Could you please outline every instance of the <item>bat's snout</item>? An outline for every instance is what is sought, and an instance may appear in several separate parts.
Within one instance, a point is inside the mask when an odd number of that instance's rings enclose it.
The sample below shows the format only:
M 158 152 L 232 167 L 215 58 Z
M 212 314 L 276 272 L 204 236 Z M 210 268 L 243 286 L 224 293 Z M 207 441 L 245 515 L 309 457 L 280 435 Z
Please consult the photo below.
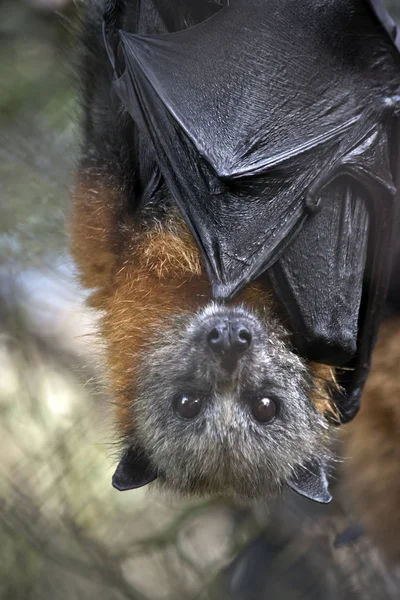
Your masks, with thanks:
M 249 368 L 260 350 L 267 351 L 267 338 L 263 324 L 255 314 L 244 306 L 226 306 L 213 303 L 195 317 L 187 330 L 186 343 L 195 357 L 194 362 L 198 373 L 205 381 L 210 375 L 216 384 L 220 381 L 226 383 L 226 378 L 241 370 L 246 364 Z
M 205 341 L 208 348 L 214 356 L 221 360 L 222 366 L 228 371 L 232 371 L 236 365 L 241 356 L 248 351 L 251 346 L 253 339 L 253 325 L 250 319 L 243 316 L 239 317 L 227 314 L 223 316 L 219 315 L 214 317 L 210 317 L 203 325 L 205 336 Z

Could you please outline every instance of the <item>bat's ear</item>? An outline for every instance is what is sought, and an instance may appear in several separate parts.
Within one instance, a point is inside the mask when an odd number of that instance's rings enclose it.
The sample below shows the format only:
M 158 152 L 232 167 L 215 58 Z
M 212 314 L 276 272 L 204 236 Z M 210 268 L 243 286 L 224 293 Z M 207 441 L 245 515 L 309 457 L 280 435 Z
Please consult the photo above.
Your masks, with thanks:
M 157 474 L 151 465 L 143 450 L 135 446 L 132 446 L 124 452 L 115 472 L 112 479 L 112 483 L 113 487 L 120 491 L 135 489 L 145 486 L 157 478 Z
M 302 496 L 320 503 L 329 503 L 332 499 L 328 486 L 328 480 L 325 468 L 321 462 L 317 461 L 312 461 L 303 466 L 296 468 L 293 474 L 287 483 L 290 488 Z

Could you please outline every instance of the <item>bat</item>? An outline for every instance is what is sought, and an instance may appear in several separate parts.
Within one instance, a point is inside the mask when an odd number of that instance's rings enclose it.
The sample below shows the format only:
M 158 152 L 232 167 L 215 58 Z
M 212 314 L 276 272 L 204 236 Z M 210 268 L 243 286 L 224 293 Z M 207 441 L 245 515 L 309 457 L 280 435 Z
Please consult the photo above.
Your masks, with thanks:
M 400 36 L 379 0 L 214 0 L 112 0 L 89 7 L 83 34 L 82 79 L 83 145 L 73 203 L 72 248 L 84 285 L 92 290 L 90 305 L 102 311 L 101 325 L 123 452 L 112 482 L 118 490 L 133 489 L 154 481 L 183 493 L 237 495 L 248 498 L 265 497 L 287 485 L 304 496 L 323 502 L 330 501 L 326 472 L 329 459 L 329 428 L 336 410 L 341 422 L 350 421 L 357 412 L 387 294 L 399 201 Z

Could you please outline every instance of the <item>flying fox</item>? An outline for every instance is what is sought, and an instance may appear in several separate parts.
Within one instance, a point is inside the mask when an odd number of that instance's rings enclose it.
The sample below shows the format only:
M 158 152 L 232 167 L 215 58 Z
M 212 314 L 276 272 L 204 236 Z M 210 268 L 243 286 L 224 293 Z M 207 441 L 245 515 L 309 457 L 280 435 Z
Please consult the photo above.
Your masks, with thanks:
M 395 248 L 399 200 L 400 37 L 379 0 L 129 0 L 98 1 L 87 4 L 81 39 L 82 148 L 76 176 L 71 221 L 71 246 L 83 286 L 90 290 L 89 305 L 100 312 L 100 336 L 104 342 L 109 386 L 116 405 L 116 422 L 122 452 L 112 482 L 118 490 L 134 489 L 153 482 L 183 494 L 236 496 L 249 499 L 270 497 L 288 486 L 314 501 L 329 502 L 328 475 L 331 454 L 330 439 L 335 426 L 352 420 L 358 410 L 388 292 Z

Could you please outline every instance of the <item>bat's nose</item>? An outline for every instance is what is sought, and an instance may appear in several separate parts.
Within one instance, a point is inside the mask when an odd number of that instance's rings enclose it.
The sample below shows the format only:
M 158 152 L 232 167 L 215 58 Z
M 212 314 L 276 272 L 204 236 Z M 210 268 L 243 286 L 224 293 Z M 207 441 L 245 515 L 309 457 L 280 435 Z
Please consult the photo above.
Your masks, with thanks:
M 241 355 L 247 351 L 251 345 L 253 337 L 251 323 L 243 317 L 216 317 L 209 325 L 207 336 L 207 344 L 214 354 L 222 358 L 227 366 L 234 366 Z

